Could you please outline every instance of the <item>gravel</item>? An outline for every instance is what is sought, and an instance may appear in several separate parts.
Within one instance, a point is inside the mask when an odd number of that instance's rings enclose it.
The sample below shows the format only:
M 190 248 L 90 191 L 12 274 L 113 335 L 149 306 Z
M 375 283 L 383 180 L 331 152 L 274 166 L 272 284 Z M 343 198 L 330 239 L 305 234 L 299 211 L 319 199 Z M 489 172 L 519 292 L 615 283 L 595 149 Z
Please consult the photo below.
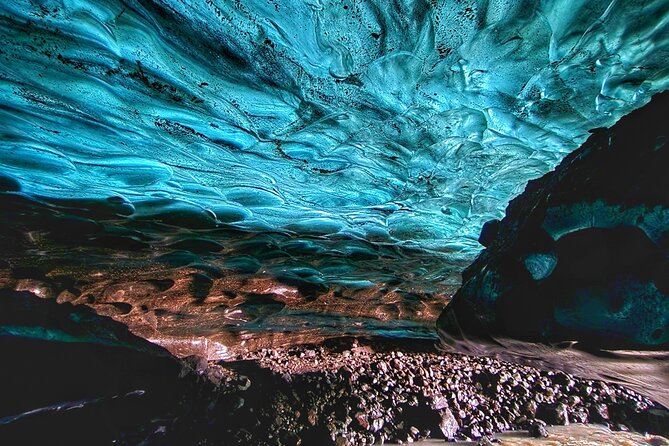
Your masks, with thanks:
M 217 428 L 227 432 L 225 444 L 307 445 L 352 445 L 381 444 L 385 442 L 408 443 L 430 438 L 483 441 L 495 432 L 524 429 L 536 437 L 544 437 L 547 425 L 595 422 L 609 426 L 612 430 L 633 430 L 666 435 L 668 412 L 648 399 L 623 387 L 598 381 L 580 379 L 558 371 L 545 371 L 482 357 L 471 357 L 440 352 L 429 342 L 417 341 L 406 342 L 373 340 L 339 339 L 319 345 L 309 345 L 280 350 L 261 350 L 246 354 L 234 361 L 211 363 L 205 373 L 220 381 L 220 389 L 230 403 L 230 415 Z

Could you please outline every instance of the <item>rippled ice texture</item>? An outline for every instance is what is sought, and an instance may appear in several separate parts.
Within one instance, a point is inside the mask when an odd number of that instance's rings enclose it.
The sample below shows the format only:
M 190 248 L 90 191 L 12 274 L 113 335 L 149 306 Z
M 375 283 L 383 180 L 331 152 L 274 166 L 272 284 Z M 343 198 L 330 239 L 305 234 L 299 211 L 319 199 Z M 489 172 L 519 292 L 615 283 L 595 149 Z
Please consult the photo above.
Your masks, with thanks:
M 117 0 L 8 0 L 0 3 L 0 171 L 19 180 L 25 193 L 50 197 L 97 198 L 121 195 L 134 204 L 137 215 L 197 208 L 210 217 L 252 231 L 280 229 L 303 234 L 341 236 L 396 243 L 450 253 L 453 258 L 470 258 L 480 249 L 476 239 L 483 221 L 501 216 L 508 200 L 523 189 L 526 181 L 545 173 L 586 138 L 588 129 L 612 125 L 620 116 L 649 101 L 651 94 L 669 87 L 669 1 L 665 0 L 477 0 L 418 1 L 408 0 Z

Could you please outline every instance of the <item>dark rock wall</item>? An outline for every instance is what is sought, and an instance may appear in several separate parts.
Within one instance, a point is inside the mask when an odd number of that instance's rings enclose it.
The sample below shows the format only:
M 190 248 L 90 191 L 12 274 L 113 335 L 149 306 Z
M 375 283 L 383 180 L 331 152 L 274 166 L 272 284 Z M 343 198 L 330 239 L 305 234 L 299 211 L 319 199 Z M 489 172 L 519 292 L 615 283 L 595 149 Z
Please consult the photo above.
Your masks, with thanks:
M 214 382 L 197 373 L 197 363 L 176 359 L 165 350 L 131 334 L 126 327 L 85 307 L 58 303 L 52 299 L 41 299 L 28 292 L 17 292 L 2 290 L 0 294 L 0 414 L 0 445 L 195 444 L 202 438 L 211 419 L 227 413 L 225 398 L 216 391 Z
M 669 150 L 665 141 L 669 130 L 669 92 L 654 96 L 651 103 L 625 117 L 609 129 L 595 129 L 585 144 L 566 158 L 554 171 L 528 183 L 526 190 L 509 204 L 504 220 L 487 222 L 479 240 L 486 248 L 463 274 L 463 285 L 436 324 L 444 337 L 457 335 L 507 337 L 529 341 L 554 342 L 575 340 L 587 348 L 622 348 L 666 350 L 669 346 Z

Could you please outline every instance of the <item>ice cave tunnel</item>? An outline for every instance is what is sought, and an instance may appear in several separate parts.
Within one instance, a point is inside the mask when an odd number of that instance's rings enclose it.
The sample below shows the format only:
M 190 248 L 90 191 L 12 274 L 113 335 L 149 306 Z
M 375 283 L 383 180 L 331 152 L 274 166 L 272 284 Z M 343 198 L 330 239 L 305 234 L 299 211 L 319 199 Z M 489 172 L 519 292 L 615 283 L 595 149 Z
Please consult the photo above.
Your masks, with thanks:
M 117 344 L 135 335 L 160 345 L 178 357 L 196 355 L 210 361 L 225 360 L 244 352 L 318 342 L 341 336 L 436 341 L 435 321 L 459 288 L 453 303 L 438 321 L 443 339 L 448 328 L 527 341 L 585 340 L 588 346 L 667 350 L 669 342 L 669 158 L 667 151 L 669 68 L 669 0 L 8 0 L 0 2 L 0 283 L 3 296 L 0 333 L 4 345 L 17 341 Z M 63 328 L 35 308 L 46 304 L 89 311 L 105 321 L 96 328 Z M 124 323 L 133 335 L 106 331 L 106 323 Z M 15 421 L 12 411 L 0 414 L 0 427 Z M 558 303 L 542 304 L 553 291 Z

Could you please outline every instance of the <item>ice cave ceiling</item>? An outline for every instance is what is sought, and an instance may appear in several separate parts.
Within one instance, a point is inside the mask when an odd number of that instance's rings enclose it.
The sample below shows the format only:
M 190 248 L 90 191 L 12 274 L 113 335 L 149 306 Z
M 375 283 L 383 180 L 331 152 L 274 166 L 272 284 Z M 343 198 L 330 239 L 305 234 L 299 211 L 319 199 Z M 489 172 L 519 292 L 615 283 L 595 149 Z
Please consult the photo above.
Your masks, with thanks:
M 669 3 L 665 0 L 632 1 L 516 0 L 465 1 L 357 0 L 322 2 L 318 0 L 204 1 L 167 0 L 47 1 L 2 1 L 0 65 L 2 146 L 0 170 L 19 181 L 26 194 L 64 198 L 122 197 L 135 206 L 135 216 L 162 214 L 184 208 L 251 231 L 273 229 L 407 244 L 470 258 L 480 249 L 476 239 L 484 221 L 501 216 L 509 199 L 523 190 L 527 180 L 543 175 L 587 137 L 589 129 L 607 126 L 669 86 Z
M 528 180 L 543 175 L 587 138 L 590 129 L 612 125 L 623 115 L 647 103 L 653 94 L 669 88 L 669 0 L 335 0 L 17 0 L 0 2 L 0 179 L 5 226 L 17 223 L 3 240 L 5 247 L 19 239 L 38 245 L 45 231 L 62 243 L 96 242 L 100 246 L 149 252 L 172 267 L 224 260 L 224 267 L 246 272 L 271 272 L 285 283 L 364 285 L 375 281 L 398 284 L 419 276 L 423 283 L 458 282 L 460 270 L 481 250 L 477 238 L 484 222 L 503 216 L 508 201 L 523 190 Z M 79 250 L 69 249 L 58 258 L 72 261 Z M 406 264 L 401 261 L 423 256 L 433 260 Z M 78 263 L 92 265 L 103 256 Z M 389 318 L 403 318 L 398 309 Z

